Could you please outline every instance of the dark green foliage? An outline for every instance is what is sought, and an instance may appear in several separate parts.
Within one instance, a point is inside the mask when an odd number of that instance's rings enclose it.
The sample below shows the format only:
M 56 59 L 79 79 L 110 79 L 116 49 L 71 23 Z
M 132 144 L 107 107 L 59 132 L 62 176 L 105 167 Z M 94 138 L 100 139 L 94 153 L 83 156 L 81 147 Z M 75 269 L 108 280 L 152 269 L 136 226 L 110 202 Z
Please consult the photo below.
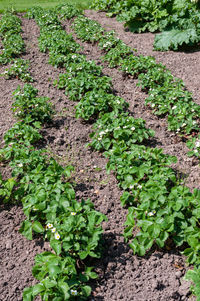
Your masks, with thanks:
M 125 26 L 128 26 L 131 31 L 136 32 L 146 32 L 144 31 L 156 32 L 160 31 L 164 33 L 156 35 L 154 47 L 157 50 L 165 51 L 169 49 L 177 50 L 181 45 L 190 45 L 188 46 L 196 45 L 200 40 L 200 1 L 182 0 L 184 1 L 176 0 L 135 0 L 123 1 L 111 0 L 113 1 L 105 0 L 94 0 L 92 6 L 94 9 L 107 11 L 109 16 L 117 15 L 118 20 L 125 22 Z

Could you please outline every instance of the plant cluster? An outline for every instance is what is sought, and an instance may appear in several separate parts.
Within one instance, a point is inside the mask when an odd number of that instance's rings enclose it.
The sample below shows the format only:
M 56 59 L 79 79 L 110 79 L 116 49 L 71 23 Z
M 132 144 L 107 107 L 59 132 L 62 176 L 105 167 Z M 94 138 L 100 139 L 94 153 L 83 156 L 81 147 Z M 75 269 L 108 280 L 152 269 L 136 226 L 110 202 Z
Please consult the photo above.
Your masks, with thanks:
M 102 76 L 100 77 L 89 71 L 88 72 L 83 69 L 82 71 L 78 70 L 76 72 L 76 77 L 72 77 L 70 72 L 67 72 L 59 75 L 59 80 L 54 82 L 60 90 L 61 89 L 65 88 L 65 94 L 68 95 L 71 100 L 80 100 L 85 94 L 86 93 L 95 89 L 98 89 L 99 85 L 103 88 L 101 89 L 105 91 L 110 91 L 111 89 L 111 78 L 110 78 L 106 76 Z
M 22 90 L 19 86 L 15 91 L 14 94 L 13 93 L 15 101 L 12 106 L 13 107 L 13 111 L 18 118 L 24 118 L 22 119 L 31 118 L 35 121 L 38 121 L 43 123 L 51 120 L 51 118 L 53 114 L 53 108 L 51 103 L 47 102 L 49 98 L 43 97 L 39 97 L 37 96 L 38 90 L 31 85 L 30 84 L 26 84 Z
M 136 56 L 130 47 L 129 47 L 120 40 L 116 38 L 114 32 L 110 31 L 111 32 L 103 32 L 98 42 L 99 47 L 106 53 L 102 59 L 108 63 L 110 67 L 119 67 L 121 71 L 123 71 L 125 75 L 132 76 L 139 79 L 138 85 L 149 94 L 145 102 L 152 111 L 153 114 L 161 116 L 167 116 L 168 128 L 170 131 L 174 131 L 178 134 L 189 140 L 188 142 L 191 148 L 193 144 L 189 141 L 194 136 L 196 136 L 199 129 L 199 120 L 200 106 L 195 103 L 192 98 L 192 94 L 188 91 L 186 89 L 183 81 L 174 77 L 168 69 L 163 65 L 161 63 L 157 64 L 154 58 L 149 56 Z M 77 35 L 79 30 L 79 29 L 87 24 L 87 27 L 92 27 L 95 21 L 86 18 L 88 22 L 82 21 L 84 17 L 78 18 L 78 22 L 73 22 L 73 27 Z M 196 156 L 199 156 L 199 152 L 194 149 Z
M 133 239 L 130 244 L 135 254 L 144 255 L 155 243 L 159 247 L 168 246 L 171 241 L 178 246 L 186 246 L 184 253 L 188 258 L 188 262 L 194 264 L 198 267 L 199 263 L 199 205 L 200 191 L 195 190 L 192 194 L 187 187 L 183 186 L 177 177 L 175 171 L 168 166 L 177 159 L 164 154 L 161 149 L 154 149 L 146 147 L 147 139 L 153 136 L 153 132 L 145 128 L 145 122 L 140 119 L 135 119 L 123 111 L 127 106 L 116 101 L 116 107 L 109 106 L 109 101 L 103 105 L 103 110 L 101 113 L 98 98 L 89 100 L 89 96 L 93 93 L 102 93 L 110 95 L 112 90 L 102 92 L 102 85 L 96 86 L 83 90 L 81 94 L 75 95 L 74 100 L 80 101 L 76 107 L 77 111 L 77 117 L 82 117 L 86 120 L 92 118 L 97 120 L 94 124 L 94 131 L 91 135 L 92 140 L 90 146 L 102 152 L 108 158 L 107 171 L 114 170 L 120 186 L 124 191 L 121 200 L 123 205 L 129 206 L 129 212 L 126 223 L 125 236 L 127 240 Z M 73 84 L 73 89 L 79 89 L 80 85 L 85 86 L 86 76 L 89 77 L 90 73 L 86 72 L 81 66 L 82 55 L 74 53 L 68 55 L 67 63 L 64 65 L 67 70 L 67 74 L 61 74 L 58 82 L 56 82 L 59 88 L 66 88 L 66 80 L 68 85 Z M 162 81 L 162 77 L 160 74 L 154 83 Z M 137 235 L 133 238 L 133 229 L 137 228 Z M 96 74 L 96 78 L 102 78 L 102 73 Z M 73 56 L 75 58 L 75 62 L 70 61 Z M 149 64 L 153 64 L 153 60 L 147 62 Z M 171 75 L 167 80 L 171 83 Z M 91 69 L 95 71 L 93 63 Z M 95 112 L 95 106 L 99 108 Z M 81 75 L 83 80 L 79 81 Z M 119 104 L 120 109 L 116 110 Z M 108 112 L 103 111 L 108 108 Z M 73 63 L 77 65 L 72 66 Z
M 4 72 L 0 75 L 3 76 L 7 79 L 10 79 L 15 78 L 20 79 L 25 82 L 33 82 L 33 78 L 31 76 L 29 72 L 29 61 L 25 60 L 19 58 L 19 59 L 14 60 L 12 64 L 9 68 L 6 68 Z
M 101 89 L 94 89 L 90 91 L 85 93 L 84 98 L 83 96 L 76 107 L 76 115 L 77 119 L 79 117 L 85 120 L 96 119 L 97 119 L 97 117 L 110 111 L 112 112 L 116 112 L 116 113 L 124 111 L 124 109 L 128 107 L 128 103 L 125 102 L 123 98 L 115 96 L 115 95 L 107 93 L 105 93 L 105 90 Z
M 154 136 L 154 130 L 146 129 L 145 125 L 145 121 L 141 119 L 136 119 L 131 116 L 127 113 L 125 113 L 121 110 L 112 109 L 114 110 L 110 113 L 106 113 L 102 112 L 103 115 L 97 120 L 94 126 L 94 132 L 89 136 L 92 138 L 92 142 L 89 145 L 97 150 L 107 150 L 118 145 L 119 148 L 124 149 L 125 146 L 130 146 L 133 144 L 141 143 L 149 138 Z
M 99 40 L 103 32 L 103 28 L 97 22 L 93 21 L 91 22 L 90 26 L 88 26 L 88 22 L 86 18 L 84 16 L 80 16 L 77 18 L 75 18 L 74 23 L 77 29 L 77 36 L 83 41 L 95 42 Z M 82 23 L 84 23 L 84 26 L 82 26 Z
M 66 4 L 57 5 L 55 9 L 57 14 L 58 14 L 60 19 L 62 20 L 62 19 L 66 20 L 67 19 L 73 19 L 71 18 L 75 17 L 79 15 L 82 15 L 83 11 L 82 10 L 77 8 L 73 5 L 69 4 L 66 3 Z
M 116 16 L 119 21 L 125 22 L 124 26 L 128 26 L 131 31 L 136 32 L 146 32 L 144 31 L 156 32 L 160 31 L 161 33 L 156 35 L 154 45 L 154 49 L 164 51 L 170 49 L 177 50 L 179 46 L 186 45 L 192 46 L 200 42 L 200 1 L 196 1 L 186 0 L 182 1 L 172 0 L 131 0 L 127 1 L 109 0 L 94 0 L 91 7 L 97 10 L 108 11 L 107 16 Z
M 0 64 L 6 64 L 11 61 L 22 53 L 24 52 L 25 45 L 20 33 L 21 33 L 21 20 L 16 16 L 8 12 L 4 14 L 3 15 L 0 20 L 0 36 L 2 40 L 3 49 L 0 55 Z

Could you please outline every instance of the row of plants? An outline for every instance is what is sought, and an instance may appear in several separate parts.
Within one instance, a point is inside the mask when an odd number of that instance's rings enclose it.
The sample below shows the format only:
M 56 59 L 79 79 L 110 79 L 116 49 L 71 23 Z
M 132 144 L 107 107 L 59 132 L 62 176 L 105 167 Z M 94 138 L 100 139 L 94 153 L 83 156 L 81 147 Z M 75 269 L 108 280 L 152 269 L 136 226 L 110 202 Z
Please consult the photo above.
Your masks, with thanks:
M 83 41 L 91 42 L 92 43 L 96 42 L 100 48 L 104 53 L 102 60 L 107 62 L 110 68 L 118 67 L 127 76 L 131 76 L 134 78 L 138 78 L 138 84 L 148 95 L 144 103 L 151 108 L 153 114 L 163 117 L 167 117 L 169 131 L 174 131 L 187 141 L 187 145 L 191 150 L 187 155 L 200 158 L 200 135 L 198 135 L 199 129 L 200 106 L 193 101 L 192 93 L 186 90 L 184 82 L 180 79 L 173 76 L 169 70 L 161 63 L 156 63 L 155 58 L 148 56 L 137 56 L 132 49 L 115 36 L 115 31 L 110 31 L 106 32 L 99 23 L 83 16 L 78 16 L 73 23 L 73 29 L 75 30 L 77 37 Z
M 24 214 L 26 215 L 26 220 L 21 224 L 20 232 L 30 240 L 37 234 L 43 235 L 44 239 L 49 241 L 53 252 L 44 252 L 35 256 L 35 265 L 33 268 L 33 275 L 40 282 L 32 287 L 25 288 L 23 295 L 23 300 L 28 301 L 33 300 L 37 295 L 41 295 L 42 300 L 84 300 L 88 298 L 91 293 L 91 287 L 86 283 L 97 276 L 92 267 L 88 265 L 93 257 L 100 257 L 101 253 L 101 239 L 102 229 L 101 225 L 102 221 L 106 219 L 104 215 L 94 209 L 94 206 L 90 200 L 85 200 L 77 201 L 73 186 L 68 182 L 71 176 L 73 169 L 72 165 L 64 168 L 52 157 L 51 158 L 45 149 L 40 149 L 40 144 L 43 138 L 39 132 L 43 124 L 51 124 L 54 113 L 53 105 L 50 103 L 48 98 L 38 96 L 38 90 L 29 84 L 25 84 L 23 88 L 19 86 L 13 93 L 14 101 L 12 108 L 14 114 L 18 121 L 14 125 L 4 136 L 4 147 L 0 151 L 0 160 L 5 164 L 9 164 L 12 171 L 12 177 L 5 181 L 0 175 L 0 198 L 3 203 L 12 202 L 22 202 Z
M 25 49 L 25 45 L 20 33 L 22 32 L 21 23 L 21 19 L 12 13 L 6 12 L 1 16 L 0 23 L 0 36 L 3 40 L 3 44 L 4 48 L 0 56 L 0 64 L 6 64 L 13 61 L 13 57 L 18 56 L 24 53 Z M 26 73 L 24 67 L 24 60 L 20 58 L 16 59 L 11 67 L 6 69 L 0 76 L 4 76 L 6 79 L 17 78 L 26 79 L 32 79 L 28 71 L 28 63 L 26 60 Z M 16 183 L 14 177 L 4 181 L 0 173 L 0 185 L 1 189 L 0 192 L 0 196 L 4 197 L 4 200 L 7 201 L 12 197 L 13 190 Z M 16 47 L 16 52 L 11 48 L 15 46 L 15 38 L 20 40 L 20 44 L 19 47 Z M 14 39 L 10 38 L 11 35 L 14 35 Z M 8 38 L 8 43 L 5 42 Z M 27 74 L 27 76 L 23 75 Z
M 25 52 L 25 45 L 21 35 L 22 30 L 21 25 L 21 19 L 12 13 L 7 12 L 1 16 L 0 23 L 0 38 L 2 39 L 3 49 L 2 53 L 0 55 L 0 65 L 5 65 L 11 62 L 11 65 L 7 68 L 4 71 L 0 76 L 7 78 L 5 79 L 17 78 L 23 81 L 32 83 L 33 79 L 30 74 L 29 69 L 30 62 L 18 57 Z
M 9 201 L 21 201 L 26 219 L 21 225 L 20 232 L 26 237 L 31 240 L 33 236 L 33 231 L 43 235 L 45 240 L 50 241 L 50 246 L 55 252 L 45 252 L 36 256 L 33 271 L 33 276 L 41 282 L 24 290 L 23 296 L 23 300 L 33 300 L 39 293 L 43 300 L 70 300 L 77 296 L 81 300 L 87 299 L 91 292 L 90 286 L 86 285 L 86 282 L 97 277 L 92 268 L 87 266 L 84 260 L 87 258 L 100 256 L 99 242 L 101 237 L 102 229 L 100 225 L 105 218 L 102 214 L 94 210 L 94 207 L 90 200 L 78 202 L 75 198 L 75 192 L 73 186 L 67 181 L 70 177 L 73 166 L 68 166 L 64 168 L 56 162 L 54 158 L 50 157 L 44 149 L 37 149 L 37 145 L 41 142 L 42 137 L 39 131 L 42 125 L 47 122 L 50 122 L 53 115 L 52 104 L 48 102 L 46 97 L 37 97 L 38 90 L 29 84 L 27 84 L 22 88 L 18 87 L 14 94 L 13 111 L 19 120 L 5 135 L 4 139 L 5 147 L 0 151 L 1 161 L 8 162 L 12 170 L 12 178 L 5 181 L 1 181 L 0 195 L 4 202 Z
M 126 1 L 110 0 L 93 0 L 91 7 L 97 10 L 106 11 L 109 17 L 117 16 L 117 20 L 124 22 L 124 26 L 129 28 L 132 32 L 162 32 L 155 35 L 154 49 L 164 51 L 171 49 L 176 50 L 182 46 L 186 45 L 191 46 L 197 45 L 200 41 L 200 0 L 181 0 L 183 1 L 175 0 L 132 0 Z
M 9 12 L 7 12 L 1 16 L 0 23 L 0 37 L 2 41 L 2 44 L 3 48 L 1 53 L 0 54 L 0 65 L 9 63 L 10 62 L 24 52 L 25 48 L 25 45 L 21 35 L 21 20 L 15 15 Z
M 96 65 L 93 61 L 86 61 L 86 57 L 76 52 L 70 52 L 63 56 L 63 50 L 58 50 L 57 38 L 49 40 L 48 29 L 52 30 L 55 25 L 50 16 L 55 16 L 55 11 L 44 12 L 40 9 L 34 9 L 28 13 L 28 17 L 34 17 L 41 30 L 41 34 L 39 38 L 39 47 L 41 47 L 41 36 L 43 44 L 48 45 L 43 51 L 50 53 L 57 50 L 60 66 L 65 67 L 66 72 L 61 74 L 55 82 L 58 88 L 65 89 L 65 93 L 72 100 L 80 101 L 76 107 L 76 116 L 94 123 L 94 130 L 91 134 L 91 140 L 89 146 L 103 153 L 109 160 L 106 167 L 108 172 L 114 171 L 121 187 L 124 191 L 121 198 L 122 204 L 129 207 L 129 212 L 126 223 L 125 236 L 126 241 L 132 239 L 130 245 L 136 255 L 145 255 L 155 243 L 159 248 L 168 247 L 173 244 L 184 249 L 184 253 L 188 258 L 188 263 L 195 265 L 195 269 L 188 272 L 187 277 L 193 280 L 195 284 L 194 293 L 199 296 L 200 259 L 199 255 L 199 205 L 200 191 L 196 189 L 191 193 L 187 187 L 181 185 L 181 180 L 176 176 L 176 172 L 168 166 L 177 159 L 164 154 L 162 149 L 153 149 L 146 146 L 149 138 L 153 136 L 153 132 L 145 127 L 145 120 L 133 118 L 127 110 L 128 104 L 122 99 L 113 95 L 110 78 L 103 76 L 101 67 Z M 55 29 L 52 36 L 56 37 L 60 34 L 62 38 L 65 32 L 65 39 L 72 39 L 64 30 L 60 33 L 61 27 Z M 133 229 L 137 229 L 137 235 L 133 238 Z M 76 51 L 78 51 L 78 44 L 76 44 Z M 64 51 L 69 51 L 70 47 Z

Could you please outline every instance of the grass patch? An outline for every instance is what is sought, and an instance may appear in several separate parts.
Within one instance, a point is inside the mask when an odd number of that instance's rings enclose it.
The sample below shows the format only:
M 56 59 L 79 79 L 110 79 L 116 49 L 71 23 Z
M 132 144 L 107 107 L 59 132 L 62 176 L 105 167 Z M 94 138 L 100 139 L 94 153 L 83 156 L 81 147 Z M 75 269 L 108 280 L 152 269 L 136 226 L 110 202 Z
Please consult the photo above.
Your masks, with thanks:
M 91 2 L 91 0 L 52 0 L 54 1 L 46 0 L 0 0 L 0 12 L 2 12 L 6 9 L 13 9 L 20 12 L 24 12 L 25 11 L 31 7 L 36 6 L 40 6 L 44 8 L 50 8 L 54 7 L 59 4 L 66 3 L 72 4 L 77 6 L 79 8 L 85 9 L 89 8 L 89 6 Z

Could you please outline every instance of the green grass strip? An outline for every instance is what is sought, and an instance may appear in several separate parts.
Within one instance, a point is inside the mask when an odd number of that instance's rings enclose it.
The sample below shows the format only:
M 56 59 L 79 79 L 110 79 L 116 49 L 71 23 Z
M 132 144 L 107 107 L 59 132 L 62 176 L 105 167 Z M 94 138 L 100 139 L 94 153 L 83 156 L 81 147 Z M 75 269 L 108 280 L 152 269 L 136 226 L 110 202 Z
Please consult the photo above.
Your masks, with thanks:
M 0 0 L 0 12 L 2 12 L 7 9 L 12 10 L 14 10 L 20 12 L 24 12 L 28 10 L 30 8 L 34 6 L 39 6 L 46 9 L 49 8 L 53 8 L 57 5 L 65 3 L 72 4 L 79 8 L 83 9 L 87 9 L 91 3 L 91 0 L 59 0 L 55 1 L 43 0 L 31 0 L 33 1 L 25 0 Z

